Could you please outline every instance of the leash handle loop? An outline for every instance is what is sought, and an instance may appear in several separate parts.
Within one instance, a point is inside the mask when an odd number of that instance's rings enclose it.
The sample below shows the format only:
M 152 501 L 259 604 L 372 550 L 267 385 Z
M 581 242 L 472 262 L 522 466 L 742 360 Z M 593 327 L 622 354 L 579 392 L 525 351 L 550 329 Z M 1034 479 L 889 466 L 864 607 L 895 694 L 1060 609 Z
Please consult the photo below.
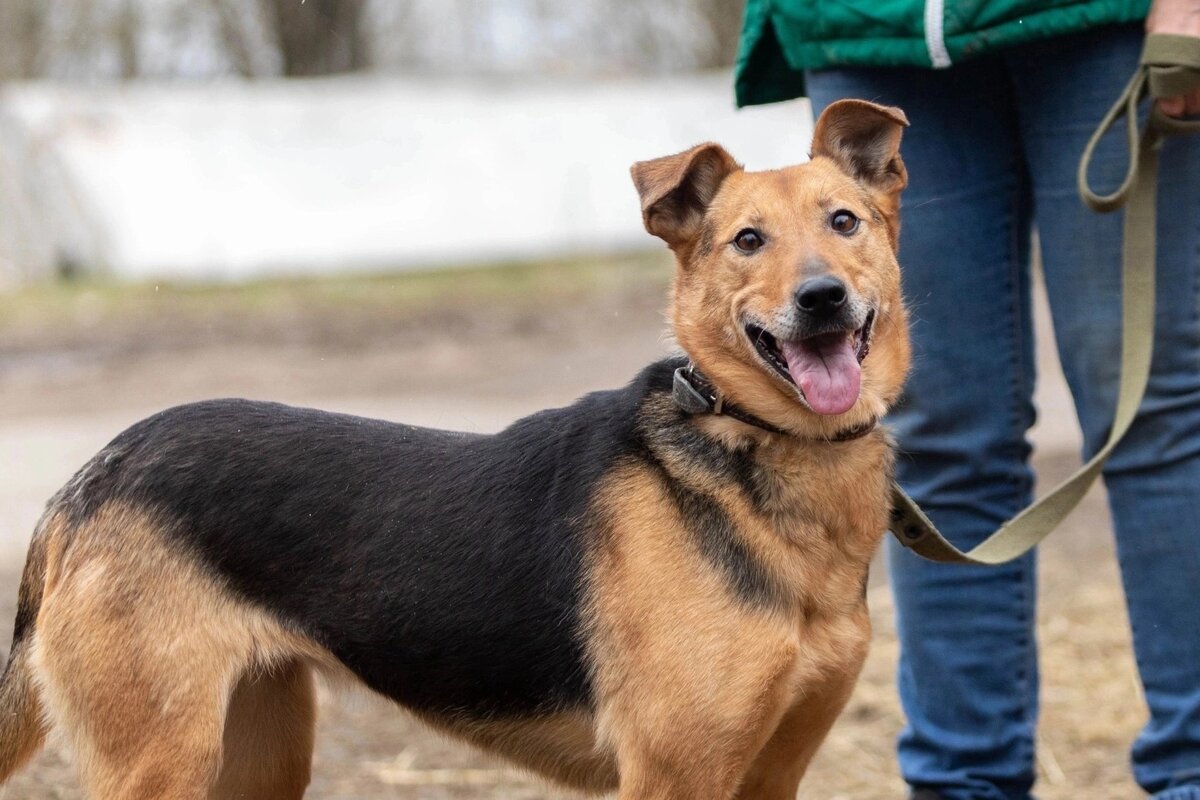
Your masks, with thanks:
M 1108 213 L 1119 209 L 1126 203 L 1131 189 L 1138 176 L 1138 160 L 1136 156 L 1139 140 L 1137 108 L 1147 89 L 1147 78 L 1145 69 L 1140 66 L 1087 142 L 1077 172 L 1078 191 L 1084 203 L 1092 210 L 1099 213 Z M 1130 156 L 1126 174 L 1121 184 L 1111 194 L 1101 195 L 1091 188 L 1088 175 L 1094 153 L 1100 141 L 1123 116 L 1125 120 L 1125 135 Z
M 1156 210 L 1158 152 L 1162 136 L 1200 132 L 1200 121 L 1175 120 L 1152 108 L 1145 133 L 1138 139 L 1137 108 L 1143 97 L 1173 97 L 1200 88 L 1200 37 L 1153 34 L 1148 36 L 1137 71 L 1086 145 L 1077 174 L 1080 196 L 1088 207 L 1103 214 L 1125 207 L 1122 254 L 1122 351 L 1117 404 L 1109 436 L 1098 452 L 1082 467 L 1044 497 L 1032 504 L 971 550 L 964 552 L 948 541 L 898 484 L 893 483 L 893 509 L 891 529 L 902 545 L 933 561 L 995 565 L 1019 557 L 1040 542 L 1072 511 L 1098 477 L 1108 457 L 1134 421 L 1148 382 L 1153 349 L 1155 304 Z M 1099 139 L 1124 115 L 1131 160 L 1122 186 L 1108 196 L 1095 193 L 1088 184 L 1087 171 Z
M 1077 172 L 1078 191 L 1085 204 L 1094 211 L 1101 213 L 1115 211 L 1126 204 L 1139 171 L 1137 154 L 1139 145 L 1137 122 L 1139 103 L 1148 96 L 1157 99 L 1180 96 L 1200 88 L 1200 47 L 1196 37 L 1164 34 L 1152 34 L 1147 36 L 1137 70 L 1090 138 L 1085 148 Z M 1130 156 L 1126 174 L 1120 186 L 1110 194 L 1100 195 L 1090 185 L 1088 174 L 1095 151 L 1100 141 L 1123 116 L 1125 121 L 1125 135 Z M 1150 111 L 1148 126 L 1142 140 L 1142 147 L 1157 146 L 1162 135 L 1183 134 L 1200 132 L 1200 121 L 1183 120 L 1165 115 L 1155 106 Z

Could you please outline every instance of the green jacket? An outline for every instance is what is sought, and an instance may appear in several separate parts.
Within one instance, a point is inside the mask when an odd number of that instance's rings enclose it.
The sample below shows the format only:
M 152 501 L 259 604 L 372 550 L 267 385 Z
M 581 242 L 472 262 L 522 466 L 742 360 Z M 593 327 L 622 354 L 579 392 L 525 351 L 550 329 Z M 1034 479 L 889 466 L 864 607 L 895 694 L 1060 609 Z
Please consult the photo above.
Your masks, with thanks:
M 1144 19 L 1151 0 L 747 0 L 740 50 L 734 73 L 738 106 L 775 102 L 804 95 L 803 70 L 848 66 L 916 66 L 942 68 L 1001 47 L 1075 32 L 1099 26 Z

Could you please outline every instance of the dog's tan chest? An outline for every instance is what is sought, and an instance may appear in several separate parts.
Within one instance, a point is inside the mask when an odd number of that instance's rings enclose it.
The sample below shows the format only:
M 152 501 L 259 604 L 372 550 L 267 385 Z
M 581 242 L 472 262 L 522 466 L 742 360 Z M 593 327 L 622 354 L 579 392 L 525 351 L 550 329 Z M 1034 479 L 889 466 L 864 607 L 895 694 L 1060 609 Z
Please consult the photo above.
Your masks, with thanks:
M 890 497 L 888 492 L 892 453 L 881 436 L 879 440 L 856 443 L 831 453 L 798 448 L 764 456 L 774 488 L 772 503 L 760 512 L 744 534 L 792 593 L 803 611 L 838 615 L 856 607 L 861 599 L 868 565 L 886 528 Z
M 871 629 L 865 600 L 859 599 L 846 608 L 833 613 L 818 612 L 796 621 L 794 629 L 798 653 L 791 676 L 796 693 L 811 693 L 826 685 L 839 686 L 845 681 L 853 681 L 858 675 L 868 650 Z

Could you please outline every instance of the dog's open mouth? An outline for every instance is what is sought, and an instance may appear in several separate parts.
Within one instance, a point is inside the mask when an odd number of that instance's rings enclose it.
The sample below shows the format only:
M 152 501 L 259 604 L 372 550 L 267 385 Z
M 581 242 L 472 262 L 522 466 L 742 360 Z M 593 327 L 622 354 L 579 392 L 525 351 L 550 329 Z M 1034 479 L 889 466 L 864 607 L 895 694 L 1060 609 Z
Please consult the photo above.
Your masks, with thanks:
M 745 330 L 757 353 L 774 371 L 798 388 L 803 399 L 812 410 L 820 414 L 831 415 L 844 413 L 852 408 L 859 396 L 861 385 L 861 364 L 868 354 L 875 313 L 872 309 L 859 329 L 828 332 L 797 340 L 780 341 L 763 327 L 747 323 Z

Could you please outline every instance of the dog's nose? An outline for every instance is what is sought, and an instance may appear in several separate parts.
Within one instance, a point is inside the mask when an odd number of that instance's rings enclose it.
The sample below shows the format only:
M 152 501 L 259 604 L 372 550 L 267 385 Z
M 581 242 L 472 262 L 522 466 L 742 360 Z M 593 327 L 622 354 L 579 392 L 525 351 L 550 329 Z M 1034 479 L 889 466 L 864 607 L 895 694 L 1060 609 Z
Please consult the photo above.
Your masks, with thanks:
M 796 291 L 795 296 L 796 305 L 801 311 L 816 317 L 827 317 L 832 315 L 844 306 L 847 300 L 847 289 L 844 283 L 836 277 L 827 275 L 809 279 L 803 282 Z

